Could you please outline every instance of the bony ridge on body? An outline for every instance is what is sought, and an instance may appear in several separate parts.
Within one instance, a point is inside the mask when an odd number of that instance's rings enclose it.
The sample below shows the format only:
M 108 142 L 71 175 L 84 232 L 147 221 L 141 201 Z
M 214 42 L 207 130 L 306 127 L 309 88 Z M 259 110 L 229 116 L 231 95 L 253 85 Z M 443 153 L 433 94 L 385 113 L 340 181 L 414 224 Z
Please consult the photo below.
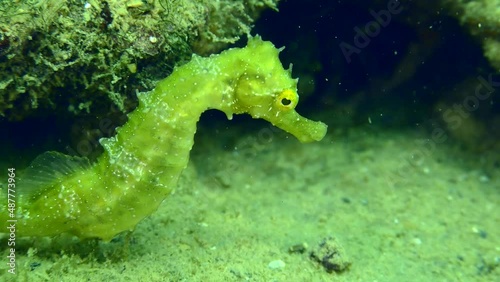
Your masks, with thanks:
M 175 69 L 171 75 L 158 83 L 154 91 L 139 95 L 139 107 L 130 113 L 128 122 L 117 130 L 116 136 L 99 140 L 105 150 L 95 163 L 89 164 L 86 159 L 64 155 L 56 152 L 47 152 L 35 159 L 18 183 L 18 196 L 15 212 L 10 212 L 4 205 L 0 205 L 0 221 L 5 224 L 8 219 L 15 219 L 17 236 L 50 236 L 67 233 L 83 238 L 98 238 L 109 240 L 121 232 L 133 229 L 140 220 L 154 212 L 175 187 L 180 174 L 187 165 L 199 116 L 207 109 L 217 109 L 222 111 L 230 118 L 235 114 L 249 113 L 253 118 L 261 118 L 290 133 L 303 142 L 320 141 L 326 133 L 327 127 L 324 123 L 309 120 L 299 115 L 294 109 L 298 102 L 297 79 L 291 78 L 291 70 L 285 70 L 278 57 L 280 50 L 257 36 L 249 39 L 247 47 L 230 49 L 219 54 L 204 58 L 194 55 L 190 62 Z M 5 192 L 0 194 L 1 202 L 7 202 Z

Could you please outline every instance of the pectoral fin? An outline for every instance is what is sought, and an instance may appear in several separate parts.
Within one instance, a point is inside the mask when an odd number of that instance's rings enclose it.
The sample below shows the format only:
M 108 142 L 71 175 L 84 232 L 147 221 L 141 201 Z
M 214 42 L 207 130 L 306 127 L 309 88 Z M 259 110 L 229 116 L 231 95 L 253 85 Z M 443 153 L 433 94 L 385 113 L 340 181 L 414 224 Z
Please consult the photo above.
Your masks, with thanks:
M 49 189 L 69 175 L 79 170 L 86 169 L 90 166 L 88 159 L 86 158 L 71 156 L 56 152 L 50 151 L 39 155 L 24 171 L 20 177 L 17 185 L 17 189 L 20 196 L 25 198 L 34 199 Z

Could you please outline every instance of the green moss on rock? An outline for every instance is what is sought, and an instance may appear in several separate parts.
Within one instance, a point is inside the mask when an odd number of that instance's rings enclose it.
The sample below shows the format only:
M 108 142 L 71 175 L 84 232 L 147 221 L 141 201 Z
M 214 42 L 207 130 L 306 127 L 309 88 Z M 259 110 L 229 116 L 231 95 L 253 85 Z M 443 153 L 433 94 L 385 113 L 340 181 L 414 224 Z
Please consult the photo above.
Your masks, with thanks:
M 452 12 L 451 14 L 458 18 L 463 26 L 464 25 L 473 36 L 482 43 L 485 56 L 495 70 L 500 72 L 500 4 L 500 0 L 443 0 L 450 8 Z
M 43 110 L 69 111 L 74 114 L 85 112 L 105 112 L 111 103 L 124 112 L 128 112 L 136 106 L 135 93 L 150 90 L 159 79 L 169 74 L 175 64 L 188 60 L 193 52 L 205 54 L 216 52 L 238 39 L 240 35 L 248 33 L 254 20 L 263 8 L 276 8 L 278 0 L 222 0 L 218 1 L 200 0 L 107 0 L 62 0 L 0 1 L 0 115 L 10 120 L 21 120 Z

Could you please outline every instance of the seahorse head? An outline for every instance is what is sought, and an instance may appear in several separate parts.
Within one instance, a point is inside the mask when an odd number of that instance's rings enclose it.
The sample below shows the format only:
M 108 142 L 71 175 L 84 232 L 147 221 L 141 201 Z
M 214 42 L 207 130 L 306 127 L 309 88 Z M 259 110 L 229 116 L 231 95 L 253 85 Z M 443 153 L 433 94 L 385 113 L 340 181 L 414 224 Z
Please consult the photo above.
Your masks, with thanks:
M 326 133 L 327 126 L 324 123 L 312 121 L 303 117 L 296 112 L 295 108 L 299 100 L 297 92 L 297 84 L 298 80 L 291 77 L 291 69 L 284 69 L 279 59 L 279 52 L 283 49 L 278 49 L 270 42 L 263 41 L 258 36 L 249 39 L 247 47 L 242 49 L 239 55 L 241 59 L 240 67 L 242 71 L 235 85 L 233 109 L 234 113 L 247 113 L 256 118 L 261 118 L 270 122 L 274 125 L 292 134 L 302 142 L 320 141 Z

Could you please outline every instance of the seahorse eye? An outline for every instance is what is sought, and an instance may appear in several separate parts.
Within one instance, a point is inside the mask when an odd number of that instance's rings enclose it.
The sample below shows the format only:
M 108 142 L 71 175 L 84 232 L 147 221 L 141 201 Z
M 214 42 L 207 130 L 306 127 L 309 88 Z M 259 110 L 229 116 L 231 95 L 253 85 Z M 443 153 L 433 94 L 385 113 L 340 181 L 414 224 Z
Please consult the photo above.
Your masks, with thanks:
M 276 103 L 279 109 L 282 110 L 289 110 L 295 108 L 298 102 L 298 96 L 295 91 L 294 91 L 290 89 L 286 89 L 281 92 L 277 97 Z
M 287 106 L 291 104 L 292 102 L 292 101 L 286 98 L 284 98 L 281 100 L 281 104 L 284 106 Z

